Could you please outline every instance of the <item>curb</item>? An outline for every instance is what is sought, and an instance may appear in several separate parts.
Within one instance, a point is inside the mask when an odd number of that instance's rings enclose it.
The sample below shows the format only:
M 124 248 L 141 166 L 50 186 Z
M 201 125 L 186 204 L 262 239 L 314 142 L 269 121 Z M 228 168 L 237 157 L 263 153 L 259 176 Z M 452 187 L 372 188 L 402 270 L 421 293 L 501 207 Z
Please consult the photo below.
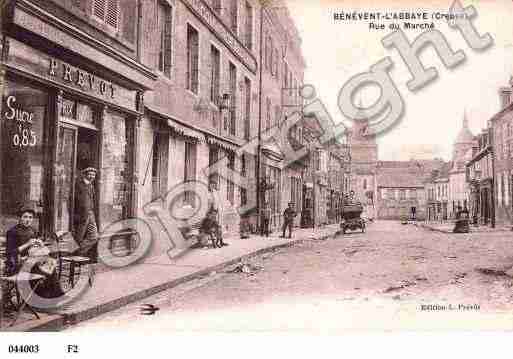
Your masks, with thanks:
M 48 331 L 59 331 L 67 327 L 120 308 L 129 304 L 193 280 L 210 274 L 211 272 L 218 271 L 226 267 L 262 254 L 284 248 L 288 248 L 298 244 L 309 242 L 316 240 L 325 240 L 336 237 L 341 231 L 337 229 L 335 232 L 316 237 L 294 239 L 286 243 L 273 245 L 250 252 L 233 259 L 202 269 L 190 274 L 158 285 L 138 292 L 132 293 L 100 305 L 75 312 L 54 315 L 43 323 L 39 322 L 33 323 L 23 323 L 22 325 L 11 327 L 9 331 L 27 331 L 31 332 Z

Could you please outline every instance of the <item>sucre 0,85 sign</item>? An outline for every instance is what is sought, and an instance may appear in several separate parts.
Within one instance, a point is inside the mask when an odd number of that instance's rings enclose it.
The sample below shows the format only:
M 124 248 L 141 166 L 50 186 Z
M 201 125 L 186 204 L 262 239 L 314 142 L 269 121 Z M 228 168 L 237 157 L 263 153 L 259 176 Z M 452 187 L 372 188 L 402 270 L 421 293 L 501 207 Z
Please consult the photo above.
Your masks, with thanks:
M 17 122 L 17 132 L 12 135 L 12 144 L 16 147 L 34 147 L 37 143 L 37 137 L 35 132 L 30 129 L 34 121 L 34 113 L 26 110 L 16 104 L 16 97 L 11 95 L 7 97 L 6 103 L 7 107 L 7 111 L 3 114 L 6 120 L 13 120 Z

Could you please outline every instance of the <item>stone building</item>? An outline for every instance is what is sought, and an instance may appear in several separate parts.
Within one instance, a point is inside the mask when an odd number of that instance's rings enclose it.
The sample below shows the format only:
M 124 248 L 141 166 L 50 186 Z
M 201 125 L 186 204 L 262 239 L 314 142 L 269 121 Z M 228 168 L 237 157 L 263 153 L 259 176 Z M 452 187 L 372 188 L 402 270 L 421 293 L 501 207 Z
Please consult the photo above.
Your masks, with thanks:
M 427 180 L 435 168 L 441 166 L 442 160 L 433 160 L 387 161 L 379 161 L 377 164 L 377 173 L 376 180 L 377 192 L 376 209 L 378 218 L 385 219 L 399 219 L 403 217 L 410 217 L 414 210 L 416 219 L 423 220 L 427 218 L 427 201 L 426 184 Z
M 103 231 L 113 222 L 136 216 L 144 195 L 139 192 L 139 134 L 141 121 L 144 115 L 143 94 L 154 88 L 157 74 L 142 62 L 140 41 L 141 23 L 141 9 L 136 1 L 126 0 L 95 1 L 37 0 L 20 0 L 3 4 L 1 55 L 3 68 L 0 81 L 2 88 L 0 174 L 0 232 L 4 233 L 16 220 L 16 214 L 21 205 L 30 205 L 37 208 L 36 225 L 44 236 L 55 231 L 73 231 L 75 182 L 84 168 L 92 166 L 100 170 L 96 182 L 98 227 Z
M 512 185 L 513 167 L 512 163 L 513 153 L 513 106 L 512 97 L 513 78 L 511 78 L 509 86 L 500 89 L 501 109 L 498 113 L 491 118 L 489 125 L 489 129 L 491 136 L 491 154 L 493 174 L 494 217 L 497 225 L 512 225 L 512 210 L 513 202 Z
M 267 131 L 276 126 L 283 126 L 286 120 L 295 112 L 301 113 L 303 100 L 300 95 L 300 89 L 303 84 L 305 62 L 301 52 L 301 39 L 284 1 L 280 0 L 267 1 L 260 14 L 263 20 L 262 25 L 262 54 L 260 104 L 262 131 Z M 289 202 L 293 202 L 297 212 L 301 211 L 303 186 L 302 177 L 303 166 L 302 162 L 282 163 L 283 153 L 276 142 L 271 141 L 264 144 L 264 150 L 261 159 L 261 176 L 274 185 L 261 195 L 262 207 L 266 202 L 271 208 L 271 228 L 276 229 L 282 228 L 282 215 Z M 291 140 L 301 145 L 303 139 L 301 121 L 289 130 Z M 295 218 L 295 225 L 300 225 L 300 215 Z
M 5 72 L 1 72 L 3 88 L 0 165 L 2 169 L 0 179 L 0 228 L 3 232 L 16 221 L 16 212 L 23 203 L 36 206 L 39 212 L 36 225 L 45 234 L 59 230 L 72 232 L 74 213 L 74 183 L 83 168 L 91 166 L 99 169 L 97 181 L 99 228 L 104 231 L 112 222 L 135 217 L 142 218 L 155 229 L 154 251 L 161 253 L 170 247 L 165 229 L 152 215 L 157 211 L 191 210 L 201 205 L 195 191 L 206 188 L 209 182 L 216 184 L 222 210 L 223 231 L 238 234 L 240 222 L 239 207 L 256 203 L 256 146 L 249 146 L 247 152 L 240 150 L 246 143 L 257 138 L 260 123 L 276 123 L 288 113 L 282 109 L 284 87 L 295 100 L 294 106 L 300 106 L 297 90 L 303 82 L 304 63 L 298 32 L 282 2 L 267 3 L 262 10 L 259 0 L 158 0 L 144 1 L 122 0 L 21 0 L 10 2 L 4 14 L 1 48 Z M 270 170 L 267 161 L 261 175 L 275 178 L 275 226 L 279 225 L 284 204 L 290 200 L 301 202 L 301 188 L 296 169 L 288 170 L 282 177 L 280 164 Z M 236 172 L 249 184 L 249 190 L 235 184 L 227 168 Z M 217 172 L 209 168 L 223 158 L 227 161 Z M 183 182 L 196 184 L 186 191 L 176 190 Z M 7 171 L 13 162 L 19 165 L 16 171 Z M 260 47 L 260 28 L 266 37 Z M 268 117 L 267 93 L 272 101 Z M 180 225 L 194 224 L 179 219 Z
M 481 225 L 486 225 L 495 226 L 495 201 L 494 184 L 493 157 L 490 129 L 486 127 L 481 133 L 477 135 L 477 143 L 473 150 L 471 160 L 466 163 L 470 193 L 469 214 L 474 224 Z

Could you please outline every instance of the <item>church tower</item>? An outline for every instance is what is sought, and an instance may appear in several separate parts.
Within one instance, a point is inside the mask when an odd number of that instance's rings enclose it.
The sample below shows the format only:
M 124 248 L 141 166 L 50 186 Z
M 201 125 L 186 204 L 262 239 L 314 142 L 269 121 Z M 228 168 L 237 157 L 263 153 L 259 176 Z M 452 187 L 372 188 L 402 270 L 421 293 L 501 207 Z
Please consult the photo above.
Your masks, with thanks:
M 465 164 L 469 159 L 465 156 L 470 153 L 475 142 L 474 136 L 470 130 L 468 126 L 468 120 L 466 115 L 466 111 L 464 111 L 463 119 L 462 123 L 462 127 L 453 145 L 453 155 L 452 153 L 453 169 L 456 170 L 464 170 Z
M 375 190 L 375 179 L 378 156 L 378 148 L 375 135 L 368 132 L 369 124 L 369 119 L 362 120 L 354 120 L 353 125 L 348 131 L 347 139 L 350 151 L 351 161 L 351 189 L 354 190 L 357 196 L 362 202 L 368 199 L 368 192 L 372 192 L 372 201 L 376 201 Z M 359 107 L 363 107 L 360 103 Z

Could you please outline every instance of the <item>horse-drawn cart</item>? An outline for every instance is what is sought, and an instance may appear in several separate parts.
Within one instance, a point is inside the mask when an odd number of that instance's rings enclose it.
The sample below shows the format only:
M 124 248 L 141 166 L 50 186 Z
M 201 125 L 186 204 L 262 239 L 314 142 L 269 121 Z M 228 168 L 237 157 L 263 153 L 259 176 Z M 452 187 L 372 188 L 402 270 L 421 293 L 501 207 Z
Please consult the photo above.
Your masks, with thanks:
M 342 233 L 345 234 L 348 229 L 352 231 L 359 229 L 364 233 L 365 231 L 365 220 L 360 217 L 363 211 L 363 207 L 361 203 L 352 204 L 343 205 L 342 220 L 340 224 L 340 228 L 342 229 Z

